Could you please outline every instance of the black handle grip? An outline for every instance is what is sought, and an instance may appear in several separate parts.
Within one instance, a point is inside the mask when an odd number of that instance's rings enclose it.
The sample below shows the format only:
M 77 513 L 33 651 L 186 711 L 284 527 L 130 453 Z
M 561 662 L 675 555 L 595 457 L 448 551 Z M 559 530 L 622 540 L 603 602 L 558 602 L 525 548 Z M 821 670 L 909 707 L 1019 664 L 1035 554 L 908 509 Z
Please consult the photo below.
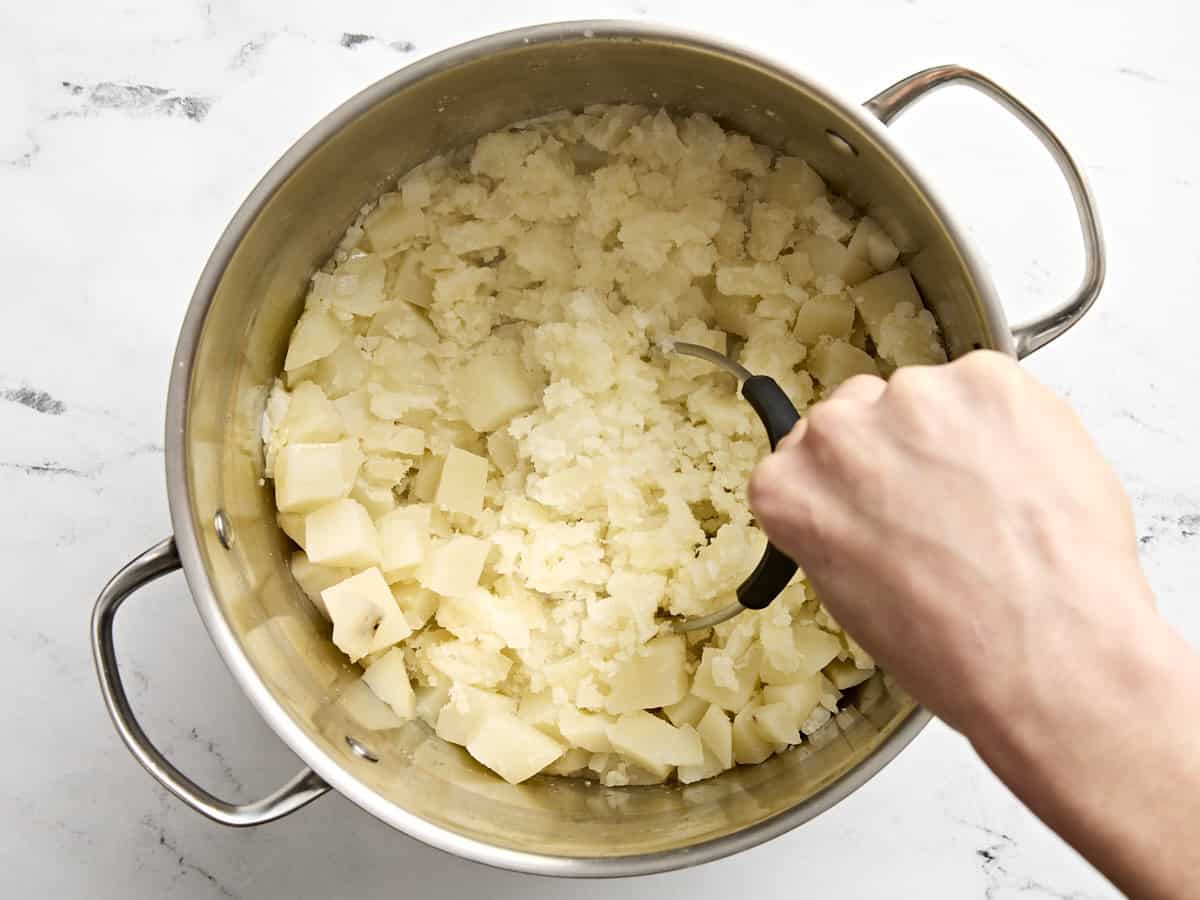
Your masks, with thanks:
M 766 608 L 790 582 L 797 570 L 797 564 L 769 542 L 763 556 L 753 572 L 738 588 L 736 592 L 738 601 L 744 607 L 757 610 Z
M 741 393 L 756 412 L 766 429 L 771 449 L 774 450 L 781 439 L 788 434 L 800 419 L 800 415 L 783 390 L 773 378 L 763 375 L 752 375 L 743 382 Z
M 742 394 L 751 405 L 765 426 L 771 448 L 775 449 L 779 441 L 791 431 L 801 417 L 787 395 L 773 378 L 763 375 L 754 375 L 743 381 Z M 736 592 L 739 603 L 749 609 L 765 609 L 790 582 L 798 568 L 795 562 L 769 542 L 763 556 L 751 575 L 740 585 Z

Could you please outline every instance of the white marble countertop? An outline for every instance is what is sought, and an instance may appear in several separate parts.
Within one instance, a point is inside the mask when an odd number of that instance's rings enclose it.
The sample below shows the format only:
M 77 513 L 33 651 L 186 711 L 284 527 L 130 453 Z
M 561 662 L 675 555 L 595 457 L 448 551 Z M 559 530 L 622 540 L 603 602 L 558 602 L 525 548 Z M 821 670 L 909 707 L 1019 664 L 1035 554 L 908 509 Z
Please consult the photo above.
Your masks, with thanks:
M 445 0 L 431 4 L 204 0 L 44 1 L 6 4 L 0 15 L 0 231 L 4 318 L 0 336 L 0 566 L 9 574 L 0 663 L 10 700 L 0 763 L 0 894 L 21 898 L 509 897 L 790 897 L 837 890 L 843 897 L 1111 898 L 1114 890 L 1015 801 L 956 735 L 936 723 L 874 781 L 816 821 L 757 850 L 694 870 L 620 883 L 566 883 L 496 872 L 440 854 L 388 829 L 335 794 L 270 827 L 238 832 L 209 823 L 166 795 L 122 748 L 100 704 L 86 639 L 87 616 L 99 587 L 119 565 L 169 532 L 163 480 L 162 420 L 170 355 L 195 279 L 224 224 L 255 181 L 301 132 L 354 91 L 439 46 L 502 26 L 598 15 L 655 19 L 713 31 L 789 60 L 858 99 L 927 64 L 959 61 L 989 73 L 1041 112 L 1085 164 L 1101 205 L 1110 251 L 1109 283 L 1094 313 L 1069 336 L 1033 357 L 1029 366 L 1074 402 L 1135 497 L 1145 561 L 1166 615 L 1200 645 L 1196 582 L 1200 569 L 1200 356 L 1186 344 L 1200 331 L 1200 256 L 1193 246 L 1200 75 L 1190 44 L 1200 17 L 1184 0 L 1091 3 L 1017 2 L 984 5 L 948 0 L 881 0 L 859 3 L 578 2 Z M 941 94 L 894 129 L 974 235 L 1015 320 L 1055 303 L 1078 278 L 1079 246 L 1066 191 L 1034 141 L 984 100 L 962 91 Z M 189 774 L 231 798 L 251 799 L 290 775 L 296 761 L 254 713 L 217 657 L 177 575 L 138 595 L 118 624 L 119 653 L 146 729 Z

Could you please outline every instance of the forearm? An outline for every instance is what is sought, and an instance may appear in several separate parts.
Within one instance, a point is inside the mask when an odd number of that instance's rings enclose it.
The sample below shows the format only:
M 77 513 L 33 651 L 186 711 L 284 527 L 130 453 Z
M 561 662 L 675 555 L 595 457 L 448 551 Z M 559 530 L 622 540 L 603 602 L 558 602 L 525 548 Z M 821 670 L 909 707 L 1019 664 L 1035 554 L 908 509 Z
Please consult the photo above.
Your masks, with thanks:
M 1139 620 L 1120 623 L 1099 643 L 1086 641 L 1072 657 L 1060 661 L 1057 680 L 1030 687 L 1020 708 L 987 713 L 969 727 L 968 736 L 985 761 L 1035 813 L 1135 900 L 1178 900 L 1195 897 L 1200 889 L 1200 657 L 1150 608 Z

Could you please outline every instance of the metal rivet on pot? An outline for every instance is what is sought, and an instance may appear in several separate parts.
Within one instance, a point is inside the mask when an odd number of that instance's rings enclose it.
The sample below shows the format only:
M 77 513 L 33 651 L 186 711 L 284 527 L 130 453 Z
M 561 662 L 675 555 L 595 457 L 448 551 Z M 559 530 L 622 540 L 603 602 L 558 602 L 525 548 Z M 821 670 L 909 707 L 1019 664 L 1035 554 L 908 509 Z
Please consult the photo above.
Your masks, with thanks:
M 858 150 L 838 133 L 828 128 L 825 133 L 832 147 L 840 153 L 846 156 L 858 156 Z
M 372 763 L 376 763 L 380 760 L 374 754 L 354 737 L 346 735 L 345 741 L 353 753 L 365 760 Z
M 230 549 L 234 539 L 231 525 L 226 515 L 223 510 L 218 510 L 215 514 L 213 520 L 214 529 L 220 542 L 225 549 Z

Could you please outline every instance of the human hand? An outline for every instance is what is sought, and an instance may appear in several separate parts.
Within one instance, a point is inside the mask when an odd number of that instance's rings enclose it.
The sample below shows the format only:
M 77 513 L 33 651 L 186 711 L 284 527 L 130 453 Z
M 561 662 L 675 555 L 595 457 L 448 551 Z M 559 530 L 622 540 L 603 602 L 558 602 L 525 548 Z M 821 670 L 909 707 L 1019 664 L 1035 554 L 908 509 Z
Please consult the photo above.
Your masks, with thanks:
M 978 351 L 945 366 L 901 368 L 888 382 L 864 375 L 851 379 L 814 408 L 753 472 L 749 503 L 771 540 L 800 564 L 825 606 L 914 696 L 967 736 L 987 763 L 1044 820 L 1134 898 L 1187 898 L 1200 880 L 1200 845 L 1192 838 L 1200 807 L 1200 657 L 1159 617 L 1140 565 L 1131 507 L 1120 484 L 1068 406 L 1005 356 Z
M 800 564 L 827 608 L 903 684 L 950 724 L 969 732 L 976 718 L 1004 715 L 1033 692 L 1069 682 L 1058 669 L 1078 664 L 1079 649 L 1124 644 L 1126 629 L 1152 607 L 1154 601 L 1138 564 L 1136 534 L 1128 498 L 1070 408 L 1005 355 L 978 351 L 946 366 L 901 368 L 888 382 L 866 375 L 850 379 L 811 412 L 756 469 L 750 485 L 750 504 L 771 540 Z

